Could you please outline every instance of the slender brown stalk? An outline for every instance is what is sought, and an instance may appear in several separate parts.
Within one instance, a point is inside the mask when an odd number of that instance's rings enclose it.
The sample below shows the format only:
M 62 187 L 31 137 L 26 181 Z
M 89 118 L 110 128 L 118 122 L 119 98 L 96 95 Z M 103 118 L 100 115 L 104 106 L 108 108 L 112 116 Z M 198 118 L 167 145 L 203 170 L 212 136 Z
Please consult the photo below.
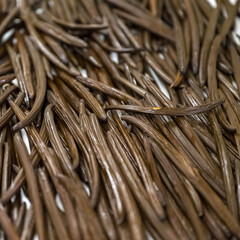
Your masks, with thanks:
M 158 115 L 180 116 L 185 116 L 189 115 L 200 114 L 207 111 L 210 111 L 215 108 L 224 103 L 224 99 L 215 102 L 204 104 L 197 107 L 190 107 L 170 108 L 152 107 L 148 107 L 129 105 L 110 105 L 105 107 L 105 109 L 110 109 L 108 110 L 114 109 L 118 109 L 128 111 L 143 113 L 147 114 Z

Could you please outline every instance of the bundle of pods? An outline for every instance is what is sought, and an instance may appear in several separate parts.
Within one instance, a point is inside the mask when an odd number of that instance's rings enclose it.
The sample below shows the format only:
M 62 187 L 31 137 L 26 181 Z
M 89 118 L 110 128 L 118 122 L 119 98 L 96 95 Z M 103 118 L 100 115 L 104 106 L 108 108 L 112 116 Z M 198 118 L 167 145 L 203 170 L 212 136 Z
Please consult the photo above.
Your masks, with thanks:
M 21 239 L 97 240 L 190 239 L 240 239 L 240 53 L 239 37 L 234 30 L 239 11 L 239 1 L 217 0 L 214 6 L 205 0 L 23 0 L 0 0 L 0 198 L 0 239 L 16 240 Z

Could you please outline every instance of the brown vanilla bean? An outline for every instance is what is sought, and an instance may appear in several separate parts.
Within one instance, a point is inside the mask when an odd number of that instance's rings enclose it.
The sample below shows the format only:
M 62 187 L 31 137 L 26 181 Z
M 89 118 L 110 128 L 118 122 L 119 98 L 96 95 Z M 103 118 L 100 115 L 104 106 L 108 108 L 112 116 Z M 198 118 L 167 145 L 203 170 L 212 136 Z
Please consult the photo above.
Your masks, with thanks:
M 206 72 L 207 67 L 207 61 L 209 54 L 210 47 L 214 37 L 214 33 L 216 28 L 218 17 L 219 17 L 220 9 L 221 4 L 219 3 L 210 18 L 208 24 L 205 34 L 204 33 L 203 45 L 201 50 L 199 68 L 199 79 L 201 86 L 203 86 L 205 85 L 207 76 L 206 77 L 207 71 Z
M 75 177 L 75 175 L 72 170 L 71 168 L 71 164 L 66 152 L 62 144 L 59 136 L 58 135 L 56 127 L 54 122 L 54 118 L 52 109 L 53 105 L 50 105 L 46 107 L 45 112 L 45 123 L 47 128 L 49 139 L 53 148 L 61 161 L 60 164 L 64 171 L 68 175 L 72 177 Z
M 59 128 L 63 136 L 62 136 L 64 139 L 67 146 L 67 150 L 69 150 L 69 155 L 71 156 L 72 164 L 72 169 L 76 169 L 79 166 L 80 162 L 80 158 L 78 149 L 74 139 L 70 132 L 67 129 L 61 122 L 57 122 L 59 123 Z
M 141 105 L 141 104 L 138 100 L 134 98 L 130 95 L 126 93 L 122 92 L 115 88 L 107 85 L 103 83 L 95 81 L 95 80 L 88 78 L 86 78 L 79 76 L 78 75 L 77 80 L 78 80 L 85 85 L 89 87 L 91 87 L 101 91 L 105 93 L 110 96 L 115 97 L 118 99 L 123 101 L 126 102 L 129 100 L 139 105 Z
M 47 35 L 43 35 L 44 39 L 48 45 L 49 45 L 52 50 L 64 64 L 68 64 L 68 60 L 69 61 L 64 49 L 62 47 L 59 43 L 49 36 Z
M 31 68 L 30 57 L 29 59 L 27 48 L 24 42 L 24 36 L 18 32 L 17 31 L 16 35 L 18 46 L 18 48 L 20 53 L 22 66 L 23 72 L 23 76 L 25 80 L 26 86 L 27 91 L 30 99 L 33 99 L 35 95 L 35 93 L 33 85 L 31 72 Z M 31 53 L 31 49 L 29 49 L 30 51 Z
M 30 195 L 32 199 L 31 199 L 33 203 L 34 213 L 37 216 L 36 221 L 36 226 L 39 239 L 45 239 L 44 221 L 43 214 L 43 210 L 38 190 L 37 183 L 37 182 L 31 162 L 30 158 L 28 154 L 22 138 L 21 137 L 19 133 L 15 133 L 14 138 L 14 144 L 19 157 L 20 161 L 25 173 Z
M 8 54 L 9 54 L 12 64 L 16 77 L 17 78 L 20 90 L 25 93 L 24 99 L 25 97 L 25 101 L 29 106 L 29 98 L 26 86 L 26 84 L 21 67 L 19 58 L 13 48 L 9 45 L 7 45 Z
M 100 30 L 104 29 L 108 27 L 105 23 L 99 24 L 79 24 L 66 21 L 55 17 L 45 10 L 45 12 L 53 21 L 62 26 L 70 29 L 74 29 L 87 30 L 93 31 L 96 30 Z
M 189 107 L 171 108 L 151 107 L 146 107 L 130 105 L 113 105 L 107 106 L 104 108 L 109 109 L 117 109 L 135 112 L 150 114 L 157 115 L 161 115 L 180 116 L 185 116 L 189 115 L 200 114 L 206 111 L 209 111 L 213 109 L 226 101 L 223 99 L 215 102 L 211 103 L 204 104 L 197 107 Z
M 196 74 L 198 72 L 199 64 L 200 44 L 199 27 L 197 23 L 197 20 L 196 13 L 195 13 L 192 1 L 186 0 L 184 1 L 186 9 L 186 10 L 188 17 L 189 24 L 191 28 L 191 32 L 192 50 L 192 66 L 193 72 Z
M 36 86 L 38 90 L 36 93 L 36 97 L 35 101 L 31 110 L 25 119 L 16 124 L 13 128 L 15 131 L 20 129 L 30 124 L 35 118 L 40 110 L 44 100 L 46 89 L 46 79 L 45 72 L 43 66 L 42 60 L 40 57 L 40 55 L 33 45 L 29 39 L 26 39 L 27 46 L 29 47 L 33 64 L 36 70 L 37 86 Z
M 178 40 L 176 42 L 176 47 L 177 51 L 179 68 L 180 72 L 184 74 L 186 70 L 187 65 L 186 56 L 185 41 L 183 33 L 182 25 L 181 25 L 179 20 L 171 5 L 171 3 L 167 2 L 168 10 L 171 16 L 173 22 L 174 28 L 175 36 Z

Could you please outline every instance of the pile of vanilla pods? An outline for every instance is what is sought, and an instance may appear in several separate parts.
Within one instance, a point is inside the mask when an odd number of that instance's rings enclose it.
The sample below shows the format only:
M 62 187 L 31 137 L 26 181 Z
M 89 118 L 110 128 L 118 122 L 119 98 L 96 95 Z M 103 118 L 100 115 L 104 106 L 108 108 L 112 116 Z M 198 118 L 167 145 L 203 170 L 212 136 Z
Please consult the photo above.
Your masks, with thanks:
M 235 239 L 240 238 L 240 53 L 239 36 L 234 30 L 239 13 L 239 0 L 234 4 L 224 0 L 217 0 L 213 6 L 206 0 L 0 0 L 0 198 L 0 240 L 33 239 L 48 240 L 138 240 Z

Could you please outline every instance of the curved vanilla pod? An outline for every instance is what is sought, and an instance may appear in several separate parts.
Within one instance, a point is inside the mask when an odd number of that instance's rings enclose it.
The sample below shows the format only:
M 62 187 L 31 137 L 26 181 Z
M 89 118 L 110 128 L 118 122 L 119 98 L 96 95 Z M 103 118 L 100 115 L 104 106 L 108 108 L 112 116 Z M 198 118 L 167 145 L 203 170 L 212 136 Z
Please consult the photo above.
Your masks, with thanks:
M 178 67 L 181 73 L 182 74 L 184 74 L 186 72 L 187 64 L 186 55 L 186 51 L 184 35 L 183 31 L 182 26 L 178 17 L 174 10 L 172 5 L 170 1 L 166 1 L 167 7 L 168 10 L 171 16 L 173 22 L 174 28 L 175 37 L 177 40 L 175 43 L 177 52 L 178 60 Z
M 33 99 L 35 96 L 35 90 L 33 84 L 31 70 L 31 64 L 30 59 L 26 45 L 24 41 L 24 35 L 19 32 L 16 32 L 16 37 L 19 51 L 21 62 L 23 76 L 28 94 L 30 99 Z M 30 53 L 31 55 L 31 52 Z
M 16 131 L 27 126 L 28 125 L 35 119 L 38 113 L 41 109 L 45 97 L 46 89 L 46 82 L 47 84 L 45 72 L 43 65 L 42 60 L 39 53 L 31 42 L 30 38 L 26 38 L 26 42 L 28 47 L 30 51 L 31 56 L 36 74 L 37 83 L 36 90 L 37 88 L 36 94 L 36 98 L 32 108 L 25 118 L 24 119 L 13 126 L 13 130 Z
M 187 0 L 184 0 L 185 5 L 188 18 L 191 29 L 191 34 L 192 48 L 191 46 L 192 52 L 192 58 L 191 63 L 192 61 L 192 67 L 194 74 L 197 74 L 199 66 L 199 62 L 200 46 L 200 42 L 199 27 L 197 22 L 197 18 L 195 13 L 194 8 L 191 1 Z
M 223 128 L 223 129 L 227 131 L 228 132 L 233 133 L 237 132 L 236 131 L 235 125 L 234 127 L 228 120 L 222 108 L 220 107 L 215 109 L 217 117 L 219 122 Z
M 209 55 L 209 51 L 211 47 L 211 44 L 214 38 L 214 34 L 216 29 L 217 23 L 221 8 L 221 4 L 218 3 L 216 9 L 214 9 L 212 14 L 211 15 L 208 23 L 207 28 L 204 34 L 203 44 L 201 49 L 199 67 L 199 71 L 198 75 L 199 81 L 201 86 L 204 86 L 206 82 L 207 78 L 207 67 Z
M 4 148 L 3 161 L 2 166 L 1 183 L 1 194 L 4 194 L 7 190 L 10 184 L 10 180 L 11 170 L 10 165 L 12 160 L 11 159 L 11 146 L 8 141 L 3 144 Z
M 67 155 L 66 151 L 63 146 L 60 138 L 57 132 L 57 129 L 54 121 L 54 117 L 52 109 L 53 105 L 53 104 L 49 105 L 45 108 L 44 116 L 44 119 L 48 133 L 49 139 L 54 150 L 59 158 L 60 164 L 65 173 L 66 174 L 70 177 L 76 178 L 75 177 L 77 176 L 73 173 L 73 169 L 71 167 L 71 163 Z
M 63 27 L 76 30 L 87 30 L 89 31 L 100 30 L 108 28 L 108 25 L 104 23 L 98 24 L 83 24 L 75 23 L 63 20 L 63 19 L 58 18 L 53 15 L 47 10 L 45 8 L 44 13 L 56 23 Z
M 77 146 L 73 137 L 66 127 L 66 125 L 65 127 L 61 121 L 58 121 L 58 126 L 63 138 L 62 141 L 64 142 L 65 148 L 67 145 L 67 149 L 69 152 L 69 154 L 71 158 L 72 169 L 74 169 L 74 170 L 79 166 L 80 162 L 80 156 Z
M 230 75 L 232 75 L 234 71 L 233 68 L 233 67 L 226 56 L 229 53 L 225 51 L 223 53 L 223 51 L 219 53 L 219 58 L 220 58 L 217 63 L 217 66 L 219 69 L 220 70 L 224 73 Z
M 109 149 L 104 136 L 102 130 L 96 117 L 94 114 L 90 114 L 89 119 L 88 125 L 85 126 L 89 129 L 87 131 L 89 138 L 92 143 L 95 143 L 95 147 L 93 147 L 97 154 L 99 163 L 103 171 L 106 172 L 103 177 L 104 182 L 106 186 L 106 190 L 110 203 L 112 206 L 113 212 L 115 219 L 118 224 L 122 223 L 126 215 L 126 210 L 123 198 L 123 194 L 120 188 L 122 180 L 123 179 L 119 179 L 116 173 L 118 171 L 114 167 L 116 166 L 112 163 L 113 157 Z
M 119 90 L 118 89 L 101 82 L 94 80 L 90 78 L 79 76 L 77 76 L 76 79 L 82 83 L 82 84 L 92 88 L 100 91 L 112 97 L 122 101 L 124 102 L 128 102 L 129 100 L 134 103 L 138 105 L 142 105 L 140 101 L 129 94 Z
M 195 107 L 187 107 L 171 108 L 151 107 L 147 107 L 131 105 L 110 105 L 105 107 L 105 109 L 109 110 L 116 109 L 141 113 L 156 115 L 160 115 L 177 116 L 186 116 L 190 115 L 199 114 L 209 111 L 217 107 L 225 102 L 225 99 L 219 99 L 221 100 L 214 101 L 210 103 L 199 105 Z
M 97 161 L 97 159 L 93 158 L 89 158 L 90 161 L 86 161 L 87 167 L 88 167 L 87 172 L 89 178 L 89 182 L 91 195 L 91 204 L 96 204 L 96 201 L 99 199 L 96 197 L 100 197 L 96 194 L 100 194 L 101 183 L 100 182 L 100 174 L 99 167 Z M 87 142 L 86 140 L 86 144 L 91 145 L 90 130 L 89 119 L 85 111 L 84 105 L 81 101 L 80 109 L 79 120 L 80 127 L 86 136 Z M 90 147 L 88 151 L 91 150 L 91 152 L 94 152 L 93 146 L 90 150 Z
M 14 49 L 14 48 L 9 45 L 7 45 L 7 49 L 12 65 L 15 74 L 17 79 L 20 90 L 25 93 L 25 94 L 24 98 L 27 105 L 29 106 L 29 98 L 26 86 L 26 82 L 24 78 L 23 74 L 19 57 Z
M 144 49 L 127 48 L 119 48 L 113 47 L 96 39 L 99 45 L 104 49 L 109 52 L 124 53 L 132 53 L 142 51 L 144 51 Z
M 44 223 L 43 210 L 38 189 L 37 181 L 31 161 L 30 157 L 27 151 L 26 147 L 20 134 L 16 132 L 13 137 L 14 145 L 25 174 L 31 201 L 32 201 L 35 217 L 36 215 L 36 227 L 39 239 L 44 240 L 46 236 L 45 235 Z
M 191 52 L 191 38 L 189 37 L 190 35 L 190 24 L 188 20 L 189 19 L 185 19 L 183 24 L 184 26 L 183 25 L 184 35 L 185 44 L 186 54 L 186 62 L 188 68 L 189 65 L 190 58 Z

